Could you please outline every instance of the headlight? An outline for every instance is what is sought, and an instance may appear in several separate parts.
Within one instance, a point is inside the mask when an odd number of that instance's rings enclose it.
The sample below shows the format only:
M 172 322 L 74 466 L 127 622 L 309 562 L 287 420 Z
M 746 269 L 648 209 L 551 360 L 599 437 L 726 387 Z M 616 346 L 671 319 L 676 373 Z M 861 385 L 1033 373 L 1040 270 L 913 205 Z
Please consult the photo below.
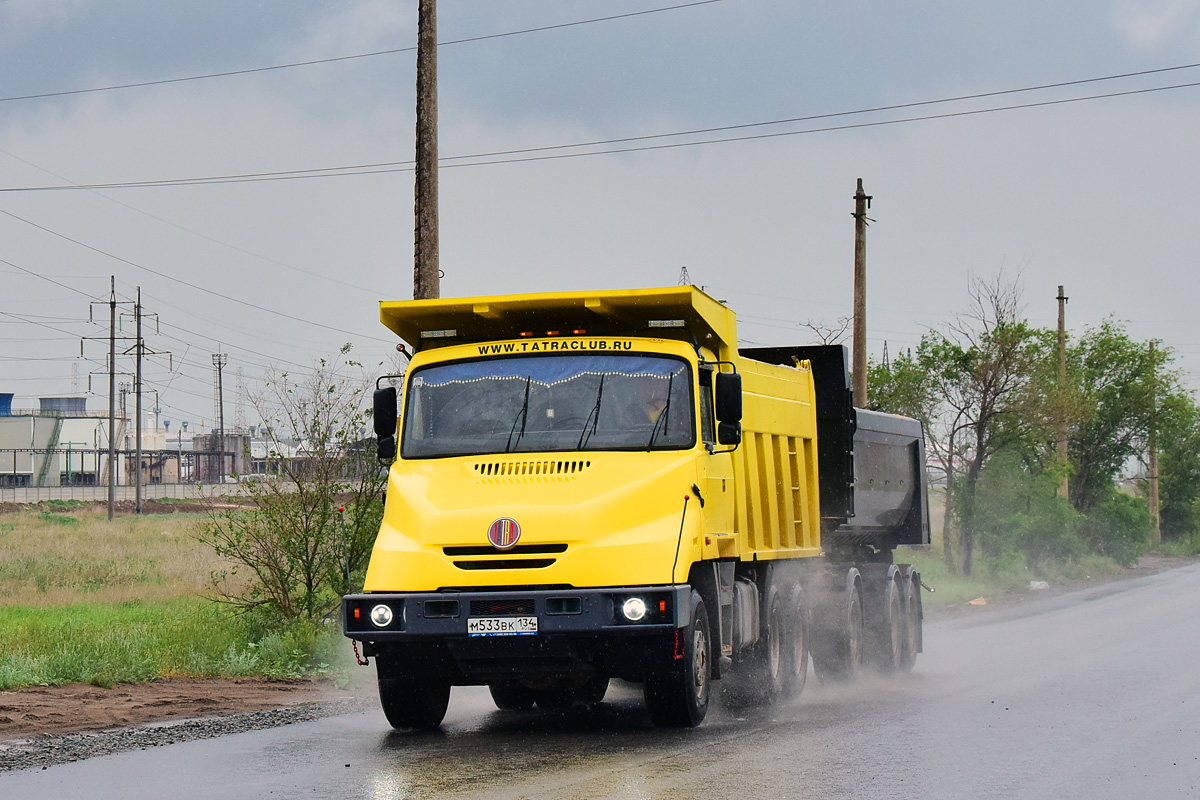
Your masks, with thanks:
M 645 616 L 647 612 L 647 606 L 645 601 L 639 597 L 630 597 L 622 604 L 621 609 L 623 615 L 629 622 L 636 622 L 642 620 Z
M 384 604 L 380 604 L 373 607 L 370 613 L 370 620 L 376 627 L 383 628 L 388 627 L 392 622 L 394 618 L 394 614 L 390 606 Z

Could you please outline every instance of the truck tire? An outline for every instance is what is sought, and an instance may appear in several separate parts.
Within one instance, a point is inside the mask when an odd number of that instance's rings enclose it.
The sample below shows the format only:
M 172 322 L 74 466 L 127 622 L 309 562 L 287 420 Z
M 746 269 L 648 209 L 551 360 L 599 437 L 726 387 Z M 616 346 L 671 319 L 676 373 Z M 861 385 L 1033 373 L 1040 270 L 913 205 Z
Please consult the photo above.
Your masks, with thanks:
M 905 631 L 902 641 L 902 653 L 897 671 L 903 673 L 911 672 L 914 667 L 917 655 L 922 650 L 922 611 L 920 593 L 920 577 L 911 567 L 906 565 L 902 573 L 903 577 L 901 588 L 902 611 Z
M 782 696 L 786 699 L 798 696 L 803 691 L 807 679 L 809 651 L 807 616 L 803 595 L 799 587 L 795 586 L 790 593 L 788 604 L 789 618 L 787 624 L 788 640 L 785 644 L 785 677 Z
M 645 703 L 653 724 L 660 727 L 695 727 L 703 721 L 708 709 L 711 685 L 711 663 L 712 643 L 707 611 L 699 593 L 693 590 L 691 594 L 692 615 L 690 625 L 677 631 L 683 652 L 679 660 L 672 659 L 656 673 L 647 677 L 644 687 Z
M 400 730 L 408 729 L 429 730 L 438 728 L 446 713 L 451 688 L 449 681 L 436 678 L 407 676 L 384 677 L 384 668 L 376 659 L 380 674 L 378 682 L 381 705 L 387 720 L 393 728 Z
M 578 696 L 580 701 L 585 705 L 589 707 L 596 706 L 602 702 L 606 694 L 609 687 L 610 679 L 606 676 L 600 676 L 589 680 L 579 692 Z
M 496 682 L 489 684 L 489 690 L 497 708 L 503 710 L 529 710 L 533 705 L 537 696 L 534 691 L 518 683 L 506 681 L 504 682 Z
M 813 663 L 818 678 L 823 682 L 847 682 L 856 677 L 861 669 L 863 661 L 863 642 L 864 636 L 862 599 L 858 581 L 848 581 L 848 587 L 840 590 L 835 597 L 830 599 L 824 609 L 825 614 L 812 650 Z
M 871 622 L 868 635 L 867 662 L 878 672 L 886 675 L 895 673 L 903 662 L 903 643 L 907 629 L 904 618 L 899 580 L 889 579 L 869 595 L 872 601 L 868 616 Z
M 791 664 L 790 651 L 794 641 L 792 634 L 792 615 L 781 594 L 773 583 L 768 588 L 762 604 L 762 621 L 759 639 L 735 667 L 735 671 L 723 688 L 723 697 L 727 706 L 737 708 L 770 705 L 787 693 Z

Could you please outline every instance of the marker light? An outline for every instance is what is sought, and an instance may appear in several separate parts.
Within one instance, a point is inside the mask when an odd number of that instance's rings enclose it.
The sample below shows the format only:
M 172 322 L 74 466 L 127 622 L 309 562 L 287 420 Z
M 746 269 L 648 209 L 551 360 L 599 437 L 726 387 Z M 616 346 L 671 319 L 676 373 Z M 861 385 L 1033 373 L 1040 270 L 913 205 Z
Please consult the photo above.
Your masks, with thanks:
M 645 617 L 647 610 L 646 602 L 641 597 L 631 597 L 624 602 L 621 608 L 622 614 L 628 621 L 635 622 L 639 621 Z
M 377 627 L 382 628 L 389 626 L 392 622 L 394 617 L 392 609 L 388 605 L 382 604 L 374 606 L 370 613 L 371 622 Z

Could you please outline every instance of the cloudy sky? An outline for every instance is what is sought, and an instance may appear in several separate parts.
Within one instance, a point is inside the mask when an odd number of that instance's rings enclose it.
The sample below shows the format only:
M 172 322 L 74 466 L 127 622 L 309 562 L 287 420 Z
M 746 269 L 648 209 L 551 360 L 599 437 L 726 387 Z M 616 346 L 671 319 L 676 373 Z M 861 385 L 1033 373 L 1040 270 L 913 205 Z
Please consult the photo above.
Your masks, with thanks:
M 442 296 L 527 291 L 674 285 L 682 270 L 739 313 L 742 340 L 760 345 L 808 342 L 807 320 L 829 325 L 850 312 L 855 179 L 874 197 L 869 243 L 869 345 L 873 358 L 911 346 L 966 307 L 968 278 L 1018 277 L 1032 323 L 1055 324 L 1057 284 L 1065 284 L 1072 330 L 1114 316 L 1140 339 L 1158 338 L 1174 350 L 1191 386 L 1200 387 L 1200 325 L 1194 312 L 1200 263 L 1200 85 L 1200 37 L 1200 0 L 1085 0 L 891 4 L 781 0 L 442 0 L 439 10 Z M 249 393 L 269 365 L 298 371 L 350 341 L 365 363 L 387 359 L 395 340 L 378 322 L 378 300 L 411 298 L 416 0 L 0 0 L 0 389 L 28 408 L 41 396 L 86 392 L 89 371 L 103 369 L 106 343 L 78 341 L 106 331 L 88 321 L 90 301 L 107 299 L 110 274 L 123 301 L 141 287 L 144 307 L 159 316 L 146 344 L 174 355 L 147 364 L 147 386 L 159 390 L 164 418 L 213 425 L 212 353 L 228 352 L 226 414 L 229 425 L 239 373 Z M 89 409 L 106 408 L 106 382 L 97 376 Z M 190 181 L 266 173 L 285 180 Z

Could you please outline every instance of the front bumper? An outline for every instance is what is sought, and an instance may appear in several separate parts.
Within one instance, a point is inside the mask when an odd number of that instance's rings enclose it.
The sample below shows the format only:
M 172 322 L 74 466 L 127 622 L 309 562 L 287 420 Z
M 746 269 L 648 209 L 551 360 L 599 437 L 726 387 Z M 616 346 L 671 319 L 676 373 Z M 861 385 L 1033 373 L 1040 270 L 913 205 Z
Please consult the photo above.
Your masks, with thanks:
M 385 642 L 426 641 L 443 638 L 468 637 L 468 619 L 476 618 L 537 617 L 537 636 L 564 634 L 587 634 L 620 636 L 667 632 L 686 625 L 690 618 L 690 585 L 668 585 L 664 586 L 514 591 L 467 591 L 424 593 L 375 593 L 348 595 L 343 598 L 342 619 L 345 635 L 356 640 L 379 643 Z M 648 610 L 645 619 L 634 622 L 625 619 L 619 609 L 630 596 L 644 598 Z M 371 612 L 377 605 L 387 605 L 392 612 L 390 624 L 380 626 L 371 621 Z
M 343 601 L 343 628 L 347 637 L 364 642 L 364 654 L 375 656 L 381 669 L 392 675 L 441 675 L 457 685 L 509 680 L 529 681 L 566 679 L 599 675 L 642 681 L 648 668 L 673 658 L 678 646 L 677 631 L 691 620 L 691 586 L 665 586 L 519 591 L 469 591 L 426 593 L 373 593 L 346 596 Z M 473 618 L 509 619 L 536 618 L 536 633 L 505 635 L 469 635 L 467 621 Z M 636 622 L 626 620 L 619 609 L 629 597 L 640 597 L 646 602 L 647 617 Z M 371 610 L 382 604 L 393 610 L 390 624 L 380 627 L 371 621 Z

